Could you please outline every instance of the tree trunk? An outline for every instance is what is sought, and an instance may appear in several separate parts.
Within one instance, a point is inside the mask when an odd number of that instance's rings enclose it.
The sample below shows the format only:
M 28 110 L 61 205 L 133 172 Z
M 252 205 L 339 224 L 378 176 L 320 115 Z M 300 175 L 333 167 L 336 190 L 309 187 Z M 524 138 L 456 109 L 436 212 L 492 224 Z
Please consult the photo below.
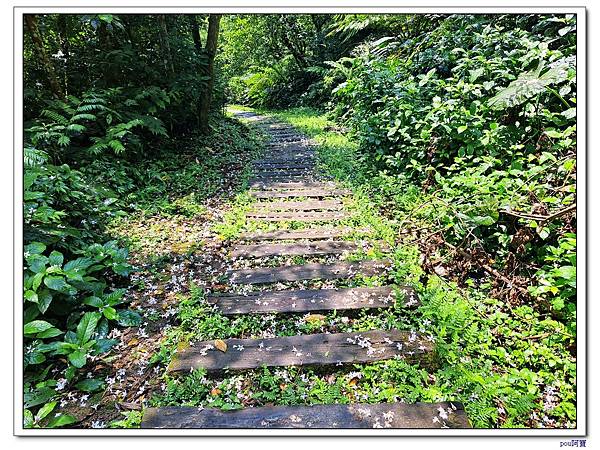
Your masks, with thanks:
M 209 14 L 209 24 L 205 49 L 208 59 L 206 71 L 207 81 L 200 98 L 199 113 L 200 131 L 205 134 L 210 133 L 209 122 L 209 114 L 211 105 L 214 82 L 214 59 L 216 54 L 220 20 L 222 15 L 216 14 Z
M 195 49 L 197 54 L 200 55 L 202 54 L 202 46 L 198 23 L 195 15 L 188 15 L 188 19 L 190 23 L 192 37 L 194 42 Z
M 35 50 L 42 65 L 46 73 L 53 95 L 58 98 L 64 98 L 64 94 L 53 66 L 46 53 L 37 22 L 36 16 L 27 14 L 28 15 L 24 15 L 25 21 L 33 42 Z
M 175 72 L 171 52 L 169 41 L 168 30 L 166 24 L 165 16 L 161 14 L 159 17 L 161 45 L 163 52 L 166 70 L 170 70 L 173 75 Z

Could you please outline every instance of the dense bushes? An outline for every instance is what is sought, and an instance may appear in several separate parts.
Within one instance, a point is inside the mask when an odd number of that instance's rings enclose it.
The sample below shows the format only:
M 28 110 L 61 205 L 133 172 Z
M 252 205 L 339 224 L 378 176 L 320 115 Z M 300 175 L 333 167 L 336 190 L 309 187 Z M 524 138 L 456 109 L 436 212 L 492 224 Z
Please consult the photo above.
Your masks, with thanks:
M 572 17 L 536 16 L 451 16 L 440 22 L 416 41 L 389 37 L 361 47 L 354 58 L 345 58 L 336 64 L 336 76 L 346 78 L 334 88 L 333 113 L 345 125 L 350 127 L 359 143 L 362 158 L 390 177 L 390 196 L 404 185 L 421 183 L 429 204 L 418 205 L 418 214 L 434 215 L 447 243 L 472 253 L 477 259 L 492 260 L 495 267 L 515 281 L 515 294 L 520 297 L 519 288 L 527 288 L 543 309 L 548 308 L 558 317 L 565 319 L 574 332 L 575 282 L 574 236 L 575 172 L 575 23 Z

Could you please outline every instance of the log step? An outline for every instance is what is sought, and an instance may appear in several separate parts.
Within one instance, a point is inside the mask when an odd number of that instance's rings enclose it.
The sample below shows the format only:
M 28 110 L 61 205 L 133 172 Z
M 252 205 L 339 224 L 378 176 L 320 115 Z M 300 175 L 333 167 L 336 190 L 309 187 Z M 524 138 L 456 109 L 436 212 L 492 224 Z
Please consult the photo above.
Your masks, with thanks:
M 341 228 L 310 228 L 299 230 L 278 230 L 266 232 L 246 232 L 240 234 L 240 239 L 248 241 L 288 240 L 315 239 L 327 239 L 344 237 L 350 233 L 353 229 L 346 227 Z
M 296 190 L 275 190 L 271 191 L 267 190 L 261 191 L 249 191 L 250 196 L 257 198 L 290 198 L 297 197 L 316 198 L 348 195 L 350 191 L 343 189 L 300 189 Z
M 358 262 L 341 262 L 330 265 L 316 263 L 312 263 L 279 267 L 267 267 L 244 269 L 229 270 L 226 274 L 230 277 L 229 281 L 234 284 L 258 284 L 271 283 L 283 281 L 292 281 L 318 279 L 331 279 L 350 278 L 358 274 L 368 276 L 372 276 L 384 273 L 386 267 L 390 265 L 389 260 L 365 260 Z
M 324 210 L 339 210 L 343 208 L 343 202 L 336 200 L 324 200 L 322 201 L 277 201 L 256 203 L 253 212 L 263 212 L 273 210 L 297 210 L 301 211 Z
M 312 255 L 337 254 L 354 251 L 360 248 L 359 244 L 351 241 L 317 241 L 319 242 L 295 243 L 271 244 L 260 244 L 236 245 L 230 253 L 231 257 L 235 258 L 246 257 L 244 258 L 279 256 Z
M 215 341 L 196 342 L 193 346 L 180 347 L 167 368 L 168 372 L 188 372 L 193 369 L 202 368 L 212 373 L 227 370 L 244 370 L 265 367 L 302 366 L 331 366 L 371 362 L 399 358 L 411 364 L 417 363 L 424 367 L 433 367 L 435 358 L 433 343 L 413 332 L 397 330 L 375 330 L 369 331 L 345 333 L 301 335 L 260 339 L 224 339 L 227 348 L 225 352 L 215 348 Z
M 293 211 L 291 212 L 264 212 L 266 213 L 250 212 L 245 215 L 250 219 L 272 222 L 288 221 L 301 222 L 320 222 L 338 220 L 342 220 L 348 217 L 347 213 L 338 211 L 330 212 L 318 212 Z
M 417 403 L 413 404 L 399 403 L 364 404 L 357 403 L 345 405 L 339 404 L 300 406 L 267 406 L 228 411 L 217 408 L 177 407 L 145 408 L 140 428 L 175 429 L 183 428 L 202 429 L 278 429 L 285 428 L 308 429 L 344 429 L 379 428 L 404 429 L 453 428 L 471 428 L 463 404 L 456 402 L 441 402 L 439 403 Z
M 216 306 L 223 315 L 285 313 L 301 313 L 313 311 L 350 310 L 357 309 L 373 309 L 394 306 L 398 292 L 401 299 L 400 303 L 408 308 L 419 306 L 418 297 L 413 288 L 408 286 L 401 286 L 397 288 L 388 286 L 380 287 L 309 290 L 294 290 L 272 291 L 252 293 L 248 295 L 215 295 L 207 297 L 207 302 Z

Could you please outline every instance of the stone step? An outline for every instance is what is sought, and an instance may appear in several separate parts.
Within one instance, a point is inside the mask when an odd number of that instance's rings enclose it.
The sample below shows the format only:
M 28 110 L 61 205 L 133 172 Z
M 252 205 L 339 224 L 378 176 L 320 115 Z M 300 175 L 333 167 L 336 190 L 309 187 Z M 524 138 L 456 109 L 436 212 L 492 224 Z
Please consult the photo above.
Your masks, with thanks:
M 330 211 L 335 210 L 335 211 L 343 209 L 343 202 L 336 200 L 324 200 L 320 201 L 277 201 L 256 203 L 252 212 L 262 213 L 266 211 L 279 210 L 293 210 L 304 211 L 325 210 Z
M 379 428 L 400 429 L 471 428 L 463 404 L 456 402 L 442 402 L 438 403 L 424 403 L 336 404 L 288 406 L 263 406 L 230 411 L 217 408 L 177 407 L 145 408 L 141 424 L 141 429 L 179 429 L 183 428 L 202 429 L 280 429 L 285 428 L 308 429 L 366 429 Z
M 286 313 L 303 313 L 313 311 L 351 310 L 358 309 L 374 309 L 394 306 L 397 297 L 398 303 L 407 308 L 417 307 L 419 303 L 418 297 L 413 288 L 408 286 L 400 286 L 396 288 L 389 286 L 384 287 L 367 287 L 336 289 L 302 290 L 291 290 L 258 292 L 245 295 L 212 295 L 207 297 L 207 302 L 215 306 L 223 315 Z
M 352 232 L 352 229 L 347 227 L 343 227 L 341 228 L 310 228 L 298 230 L 277 230 L 265 232 L 246 232 L 240 234 L 240 239 L 248 241 L 290 240 L 313 239 L 327 239 L 338 238 L 346 236 Z
M 316 241 L 318 242 L 294 243 L 256 244 L 236 245 L 229 254 L 234 258 L 253 258 L 277 256 L 293 256 L 312 255 L 341 254 L 345 252 L 353 252 L 362 246 L 352 241 Z
M 293 221 L 296 222 L 321 222 L 342 220 L 348 217 L 347 213 L 342 211 L 324 212 L 316 211 L 318 212 L 295 211 L 290 212 L 267 212 L 263 213 L 251 212 L 247 213 L 246 217 L 250 219 L 271 222 Z
M 225 339 L 226 351 L 217 349 L 215 341 L 204 341 L 185 346 L 180 346 L 167 367 L 167 372 L 189 372 L 190 370 L 202 368 L 211 373 L 229 370 L 244 370 L 264 367 L 303 366 L 330 366 L 363 363 L 399 358 L 411 364 L 418 364 L 422 367 L 433 367 L 435 362 L 434 346 L 432 342 L 412 332 L 393 329 L 385 331 L 379 330 L 344 333 L 300 335 L 260 339 Z
M 372 276 L 384 273 L 386 268 L 390 266 L 390 261 L 386 260 L 366 260 L 358 262 L 341 262 L 331 265 L 316 263 L 312 263 L 279 267 L 266 267 L 230 270 L 225 273 L 229 276 L 229 281 L 234 284 L 256 284 L 273 283 L 283 281 L 292 281 L 316 279 L 344 279 L 351 278 L 357 275 Z

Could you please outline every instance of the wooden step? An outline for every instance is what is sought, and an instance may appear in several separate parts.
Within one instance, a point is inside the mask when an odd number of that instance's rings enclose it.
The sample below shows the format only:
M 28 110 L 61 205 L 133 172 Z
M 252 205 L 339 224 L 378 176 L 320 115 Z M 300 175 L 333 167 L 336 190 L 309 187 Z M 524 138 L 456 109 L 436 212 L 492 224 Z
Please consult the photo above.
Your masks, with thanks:
M 343 189 L 301 189 L 293 190 L 274 190 L 254 191 L 250 191 L 249 195 L 256 198 L 287 198 L 298 197 L 315 198 L 328 197 L 341 196 L 350 194 L 350 191 Z
M 336 200 L 324 200 L 318 201 L 312 200 L 314 201 L 277 201 L 256 203 L 253 212 L 262 213 L 266 211 L 279 210 L 295 210 L 302 211 L 325 210 L 331 211 L 332 210 L 341 210 L 343 207 L 343 202 Z
M 141 429 L 176 429 L 180 428 L 213 429 L 225 428 L 230 429 L 280 429 L 284 428 L 307 429 L 367 429 L 378 428 L 401 429 L 459 428 L 471 428 L 463 404 L 456 402 L 442 402 L 438 403 L 421 403 L 339 404 L 287 406 L 267 406 L 228 411 L 217 408 L 177 407 L 145 408 L 141 424 Z
M 273 166 L 277 167 L 281 166 L 298 165 L 303 166 L 314 167 L 315 162 L 315 158 L 262 158 L 253 162 L 253 166 L 258 167 L 266 167 Z
M 347 235 L 351 233 L 352 229 L 347 227 L 342 227 L 340 228 L 310 228 L 298 230 L 277 230 L 266 232 L 246 232 L 240 234 L 240 239 L 248 241 L 290 240 L 311 239 L 324 239 L 339 238 Z
M 249 178 L 248 182 L 251 189 L 266 190 L 272 189 L 268 186 L 272 185 L 294 183 L 307 183 L 314 182 L 317 178 L 315 174 L 307 174 L 303 176 L 288 176 L 284 175 L 278 176 L 272 176 L 268 178 L 262 177 L 253 177 Z
M 255 170 L 296 170 L 298 169 L 311 170 L 314 168 L 314 164 L 309 163 L 289 162 L 279 162 L 277 163 L 254 163 L 253 166 Z
M 432 367 L 435 361 L 434 346 L 430 341 L 412 332 L 398 330 L 376 331 L 369 331 L 345 333 L 301 335 L 260 339 L 224 339 L 227 348 L 225 352 L 217 349 L 214 341 L 195 342 L 193 346 L 179 347 L 167 369 L 168 372 L 188 372 L 193 369 L 203 368 L 209 372 L 221 372 L 225 370 L 244 370 L 265 367 L 299 366 L 331 366 L 361 363 L 400 358 L 411 364 L 417 363 L 424 367 Z
M 236 245 L 230 253 L 231 257 L 236 258 L 245 257 L 243 258 L 282 256 L 307 255 L 341 254 L 345 252 L 351 252 L 360 248 L 359 244 L 351 241 L 316 241 L 318 242 L 295 243 L 271 244 L 260 244 Z
M 213 295 L 207 297 L 207 302 L 216 306 L 223 315 L 286 313 L 301 313 L 313 311 L 349 310 L 358 309 L 374 309 L 394 306 L 397 292 L 401 297 L 399 303 L 408 308 L 419 306 L 418 297 L 413 288 L 408 286 L 393 287 L 388 286 L 384 287 L 368 287 L 337 289 L 305 290 L 290 290 L 259 292 L 246 295 Z
M 290 221 L 299 222 L 319 222 L 343 220 L 348 217 L 347 213 L 342 211 L 324 212 L 316 211 L 318 212 L 295 211 L 290 212 L 268 212 L 264 213 L 250 212 L 246 214 L 246 217 L 250 219 L 272 222 Z
M 284 176 L 288 177 L 303 176 L 310 175 L 312 171 L 308 170 L 287 169 L 285 170 L 254 170 L 251 175 L 255 178 L 267 178 Z
M 226 273 L 230 278 L 230 282 L 236 284 L 258 284 L 271 283 L 283 281 L 291 281 L 317 279 L 331 279 L 350 278 L 358 274 L 368 276 L 372 276 L 384 273 L 386 267 L 390 265 L 389 260 L 365 260 L 358 262 L 341 262 L 330 265 L 316 263 L 312 263 L 279 267 L 267 267 L 244 269 L 230 270 Z
M 259 180 L 250 183 L 249 187 L 254 189 L 263 190 L 281 190 L 285 189 L 287 190 L 310 189 L 332 189 L 336 188 L 336 184 L 334 182 L 318 181 L 300 181 L 278 182 L 268 182 L 264 180 Z

